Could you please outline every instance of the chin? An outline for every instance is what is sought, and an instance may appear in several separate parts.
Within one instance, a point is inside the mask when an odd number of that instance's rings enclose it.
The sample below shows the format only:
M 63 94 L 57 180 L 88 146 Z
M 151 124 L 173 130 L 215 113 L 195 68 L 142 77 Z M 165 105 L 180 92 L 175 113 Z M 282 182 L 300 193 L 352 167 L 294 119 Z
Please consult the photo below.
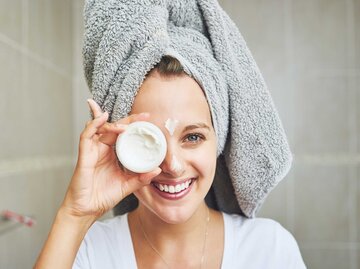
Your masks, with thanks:
M 194 208 L 187 208 L 184 206 L 176 208 L 174 208 L 162 207 L 161 209 L 157 210 L 151 209 L 152 212 L 159 218 L 163 221 L 169 224 L 181 224 L 187 222 L 194 214 L 196 209 Z

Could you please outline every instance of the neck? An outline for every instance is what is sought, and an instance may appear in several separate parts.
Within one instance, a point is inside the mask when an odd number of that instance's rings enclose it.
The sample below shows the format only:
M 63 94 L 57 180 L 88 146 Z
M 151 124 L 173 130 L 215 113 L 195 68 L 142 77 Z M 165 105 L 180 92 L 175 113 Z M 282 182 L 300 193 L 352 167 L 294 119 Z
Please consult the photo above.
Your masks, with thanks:
M 178 253 L 185 250 L 199 251 L 199 245 L 203 244 L 205 231 L 207 227 L 208 208 L 204 201 L 191 217 L 184 222 L 175 224 L 168 223 L 163 220 L 144 206 L 140 204 L 138 208 L 133 212 L 129 214 L 129 218 L 136 228 L 134 229 L 137 233 L 141 233 L 142 228 L 151 242 L 160 252 L 164 253 L 170 251 Z M 142 225 L 142 227 L 138 226 Z

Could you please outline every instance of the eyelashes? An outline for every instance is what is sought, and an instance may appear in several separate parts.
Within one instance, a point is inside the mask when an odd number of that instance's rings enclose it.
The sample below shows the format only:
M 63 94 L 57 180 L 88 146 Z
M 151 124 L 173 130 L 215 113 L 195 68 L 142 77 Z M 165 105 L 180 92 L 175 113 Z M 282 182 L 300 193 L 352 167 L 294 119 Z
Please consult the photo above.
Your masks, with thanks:
M 185 142 L 192 144 L 198 144 L 202 142 L 206 139 L 204 135 L 199 133 L 190 133 L 185 136 L 184 141 Z

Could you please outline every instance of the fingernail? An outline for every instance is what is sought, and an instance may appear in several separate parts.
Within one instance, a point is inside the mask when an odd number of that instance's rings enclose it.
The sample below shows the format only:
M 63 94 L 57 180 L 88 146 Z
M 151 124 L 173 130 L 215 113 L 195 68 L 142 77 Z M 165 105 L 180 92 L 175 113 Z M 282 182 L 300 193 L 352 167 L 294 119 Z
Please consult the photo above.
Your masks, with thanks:
M 143 116 L 150 116 L 150 113 L 146 112 L 142 112 L 144 113 L 141 113 L 138 115 Z

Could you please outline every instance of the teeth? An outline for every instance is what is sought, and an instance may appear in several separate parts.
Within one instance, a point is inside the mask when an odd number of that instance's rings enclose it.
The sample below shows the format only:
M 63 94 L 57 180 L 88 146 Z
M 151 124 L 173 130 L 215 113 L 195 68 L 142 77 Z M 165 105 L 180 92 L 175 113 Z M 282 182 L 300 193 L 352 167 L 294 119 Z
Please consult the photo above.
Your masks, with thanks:
M 161 191 L 171 193 L 178 193 L 188 188 L 191 183 L 191 179 L 190 179 L 185 182 L 180 184 L 175 185 L 169 185 L 157 183 L 153 184 Z

